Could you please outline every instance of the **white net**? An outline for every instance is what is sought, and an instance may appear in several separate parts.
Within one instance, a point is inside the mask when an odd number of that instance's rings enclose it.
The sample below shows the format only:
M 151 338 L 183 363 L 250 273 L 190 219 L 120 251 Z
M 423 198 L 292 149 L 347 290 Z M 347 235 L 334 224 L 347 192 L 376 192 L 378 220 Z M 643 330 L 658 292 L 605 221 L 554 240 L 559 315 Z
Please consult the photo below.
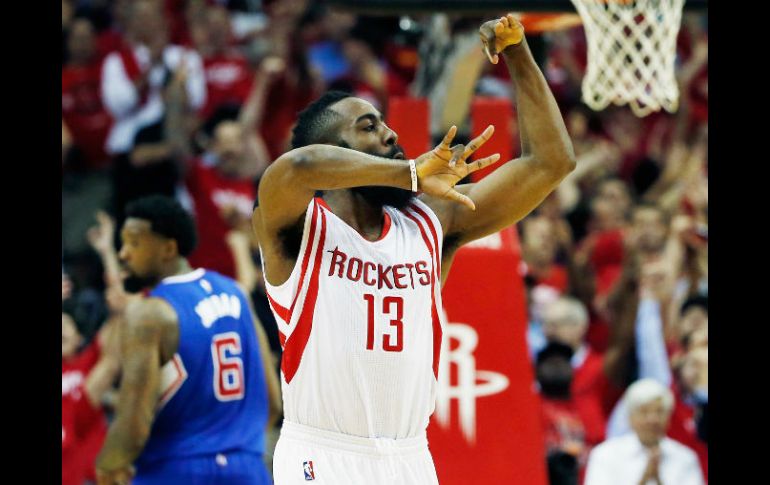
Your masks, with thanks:
M 634 113 L 641 117 L 663 108 L 670 112 L 677 111 L 679 92 L 675 75 L 676 38 L 680 27 L 684 0 L 571 0 L 583 20 L 588 46 L 588 66 L 582 85 L 582 100 L 594 110 L 604 109 L 611 103 L 618 105 L 629 104 Z

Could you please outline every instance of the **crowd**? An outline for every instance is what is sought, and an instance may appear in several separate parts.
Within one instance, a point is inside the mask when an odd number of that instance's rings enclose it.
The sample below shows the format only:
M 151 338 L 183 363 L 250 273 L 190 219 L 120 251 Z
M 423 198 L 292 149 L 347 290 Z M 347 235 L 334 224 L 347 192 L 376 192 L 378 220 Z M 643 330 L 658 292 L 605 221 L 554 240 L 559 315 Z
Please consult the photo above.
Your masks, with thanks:
M 432 53 L 445 60 L 462 56 L 481 19 L 436 14 L 395 17 L 367 17 L 344 12 L 310 0 L 62 0 L 63 63 L 62 68 L 62 448 L 64 483 L 80 484 L 93 479 L 93 461 L 103 439 L 119 372 L 119 325 L 129 296 L 122 289 L 116 237 L 127 203 L 148 194 L 174 195 L 195 217 L 200 241 L 189 262 L 237 279 L 249 292 L 269 338 L 277 373 L 280 351 L 276 327 L 267 302 L 250 218 L 260 175 L 287 148 L 297 113 L 328 88 L 352 92 L 387 113 L 389 99 L 398 96 L 426 96 L 435 104 L 442 97 L 441 74 L 461 75 L 425 56 Z M 677 75 L 681 94 L 679 110 L 638 119 L 625 106 L 594 113 L 580 102 L 580 85 L 586 66 L 586 40 L 581 26 L 531 37 L 529 41 L 561 109 L 576 153 L 577 167 L 540 207 L 518 224 L 523 264 L 519 275 L 526 283 L 529 314 L 527 338 L 541 400 L 550 483 L 610 484 L 621 473 L 669 483 L 696 483 L 707 476 L 708 372 L 708 46 L 705 14 L 685 14 L 677 45 Z M 473 96 L 507 96 L 505 68 L 478 63 L 467 101 Z M 431 111 L 433 134 L 439 137 L 446 112 Z M 634 464 L 614 472 L 618 462 Z

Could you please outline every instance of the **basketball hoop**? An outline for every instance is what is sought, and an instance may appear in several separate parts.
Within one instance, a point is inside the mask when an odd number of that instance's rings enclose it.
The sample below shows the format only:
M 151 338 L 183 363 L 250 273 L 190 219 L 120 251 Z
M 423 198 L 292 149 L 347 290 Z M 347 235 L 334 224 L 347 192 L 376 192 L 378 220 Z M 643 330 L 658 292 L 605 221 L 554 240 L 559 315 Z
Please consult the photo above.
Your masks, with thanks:
M 675 72 L 676 39 L 680 27 L 684 0 L 571 0 L 583 21 L 588 47 L 588 62 L 587 71 L 582 83 L 582 97 L 584 102 L 594 110 L 604 109 L 611 103 L 618 105 L 629 104 L 636 116 L 643 117 L 662 108 L 670 112 L 677 111 L 679 93 Z

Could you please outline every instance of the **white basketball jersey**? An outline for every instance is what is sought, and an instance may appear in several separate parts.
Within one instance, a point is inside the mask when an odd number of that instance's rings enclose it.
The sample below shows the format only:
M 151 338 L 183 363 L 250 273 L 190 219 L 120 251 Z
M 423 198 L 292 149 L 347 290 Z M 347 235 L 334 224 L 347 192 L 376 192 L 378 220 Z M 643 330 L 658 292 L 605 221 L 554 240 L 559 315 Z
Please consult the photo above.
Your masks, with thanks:
M 315 198 L 308 206 L 299 256 L 289 279 L 279 287 L 266 283 L 269 300 L 277 322 L 283 353 L 281 369 L 285 419 L 294 423 L 351 435 L 373 438 L 410 438 L 424 433 L 435 405 L 437 373 L 443 326 L 441 309 L 440 274 L 442 235 L 439 220 L 428 206 L 416 199 L 403 211 L 385 206 L 382 236 L 376 241 L 368 241 L 333 213 L 321 198 Z

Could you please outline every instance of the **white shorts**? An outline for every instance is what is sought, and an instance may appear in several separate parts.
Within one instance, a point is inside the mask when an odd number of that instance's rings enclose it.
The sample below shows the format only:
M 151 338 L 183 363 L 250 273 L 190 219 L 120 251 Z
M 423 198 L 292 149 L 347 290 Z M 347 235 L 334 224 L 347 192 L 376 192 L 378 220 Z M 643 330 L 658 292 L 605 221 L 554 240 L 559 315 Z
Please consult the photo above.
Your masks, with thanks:
M 273 456 L 273 472 L 275 485 L 438 485 L 438 479 L 425 436 L 405 439 L 367 438 L 337 433 L 284 421 Z

